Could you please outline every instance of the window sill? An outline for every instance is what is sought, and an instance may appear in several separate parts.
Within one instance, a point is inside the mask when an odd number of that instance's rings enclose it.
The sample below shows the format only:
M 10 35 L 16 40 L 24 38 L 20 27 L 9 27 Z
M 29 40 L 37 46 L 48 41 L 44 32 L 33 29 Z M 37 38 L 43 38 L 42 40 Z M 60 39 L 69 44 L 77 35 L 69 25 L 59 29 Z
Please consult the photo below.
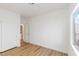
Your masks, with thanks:
M 79 47 L 75 45 L 71 45 L 74 52 L 75 52 L 76 56 L 79 56 Z

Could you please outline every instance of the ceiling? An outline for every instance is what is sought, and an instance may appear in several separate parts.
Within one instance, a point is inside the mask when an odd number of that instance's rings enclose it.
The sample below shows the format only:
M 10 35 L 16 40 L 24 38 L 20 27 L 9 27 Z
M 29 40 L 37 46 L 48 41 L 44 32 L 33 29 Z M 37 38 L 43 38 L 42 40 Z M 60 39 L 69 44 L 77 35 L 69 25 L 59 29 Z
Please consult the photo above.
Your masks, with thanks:
M 27 18 L 39 15 L 49 12 L 60 9 L 64 8 L 68 8 L 69 4 L 67 3 L 37 3 L 33 4 L 29 3 L 0 3 L 0 8 L 8 10 L 21 14 L 23 16 L 27 17 Z

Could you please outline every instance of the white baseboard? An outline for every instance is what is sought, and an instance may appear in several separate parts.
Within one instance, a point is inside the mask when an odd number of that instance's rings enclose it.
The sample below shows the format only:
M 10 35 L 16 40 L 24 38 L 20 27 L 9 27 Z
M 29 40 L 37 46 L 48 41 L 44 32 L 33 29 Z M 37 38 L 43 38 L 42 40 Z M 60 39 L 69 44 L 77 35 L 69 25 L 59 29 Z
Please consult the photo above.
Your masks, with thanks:
M 58 51 L 64 53 L 68 53 L 66 52 L 65 52 L 55 49 L 48 47 L 44 45 L 33 42 L 28 42 L 35 45 L 36 45 L 47 48 L 53 50 Z

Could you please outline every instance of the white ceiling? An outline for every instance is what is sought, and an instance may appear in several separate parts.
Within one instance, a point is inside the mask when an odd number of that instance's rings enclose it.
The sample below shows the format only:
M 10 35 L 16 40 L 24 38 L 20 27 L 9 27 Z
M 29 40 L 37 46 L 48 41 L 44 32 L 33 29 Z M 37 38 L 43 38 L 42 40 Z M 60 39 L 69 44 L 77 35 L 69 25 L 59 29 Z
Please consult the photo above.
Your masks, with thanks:
M 13 3 L 0 3 L 0 8 L 8 10 L 21 14 L 23 16 L 28 17 L 26 18 L 31 17 L 42 14 L 56 10 L 63 8 L 68 8 L 69 4 L 67 3 L 37 3 L 33 5 L 32 5 L 28 3 L 15 3 L 17 4 Z

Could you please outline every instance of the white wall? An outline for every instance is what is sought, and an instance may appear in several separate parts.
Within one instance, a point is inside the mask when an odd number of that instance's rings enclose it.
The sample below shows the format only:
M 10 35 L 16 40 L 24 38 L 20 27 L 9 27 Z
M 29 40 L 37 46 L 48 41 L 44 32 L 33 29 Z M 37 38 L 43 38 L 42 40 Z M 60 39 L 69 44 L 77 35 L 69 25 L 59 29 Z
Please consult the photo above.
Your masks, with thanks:
M 19 47 L 20 45 L 20 15 L 13 12 L 12 12 L 5 10 L 0 9 L 0 19 L 1 23 L 0 24 L 2 24 L 0 28 L 2 33 L 1 34 L 1 40 L 0 38 L 1 44 L 1 48 L 0 49 L 3 49 L 0 51 L 4 51 L 14 47 Z
M 69 35 L 68 34 L 69 30 L 68 27 L 69 29 L 68 25 L 69 27 L 68 19 L 69 21 L 68 14 L 68 9 L 60 9 L 43 15 L 37 16 L 33 18 L 29 19 L 29 38 L 30 42 L 35 44 L 39 45 L 52 49 L 57 50 L 62 52 L 66 52 L 66 54 L 68 49 L 67 46 L 68 48 Z

